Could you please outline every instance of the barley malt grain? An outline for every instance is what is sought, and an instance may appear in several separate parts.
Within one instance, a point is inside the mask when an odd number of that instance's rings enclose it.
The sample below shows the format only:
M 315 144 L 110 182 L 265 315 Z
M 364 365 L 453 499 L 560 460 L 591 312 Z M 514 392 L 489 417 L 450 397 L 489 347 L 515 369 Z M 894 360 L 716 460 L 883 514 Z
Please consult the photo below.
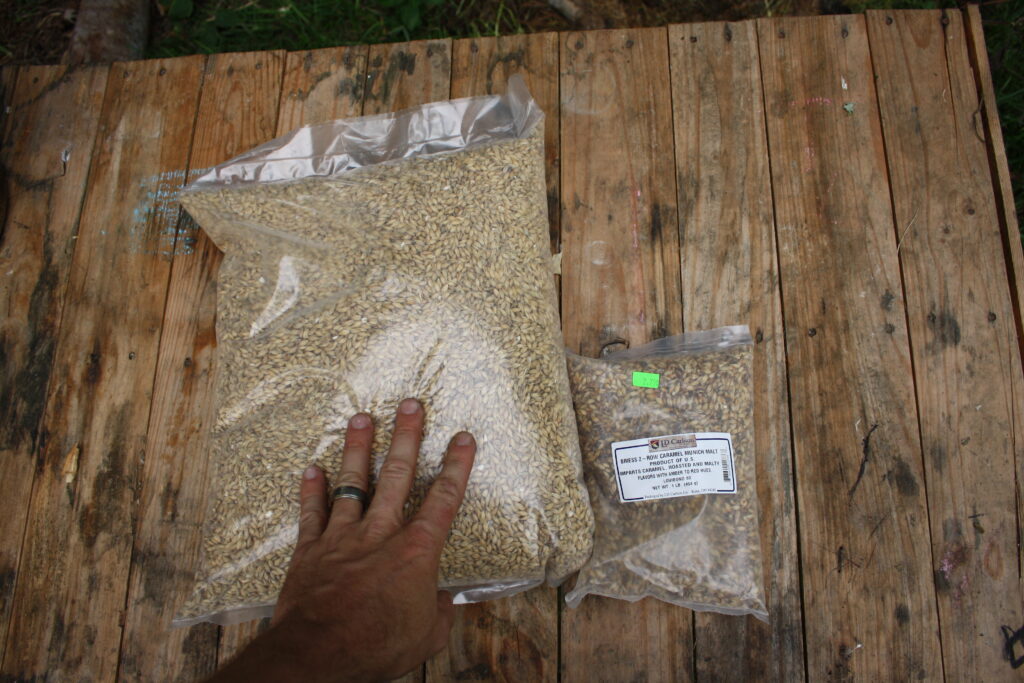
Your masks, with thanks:
M 541 125 L 526 137 L 367 167 L 335 177 L 311 177 L 296 181 L 239 185 L 187 194 L 182 202 L 226 254 L 219 274 L 217 416 L 211 439 L 215 498 L 206 518 L 202 563 L 194 592 L 178 618 L 185 619 L 274 603 L 280 590 L 296 535 L 297 483 L 302 469 L 316 461 L 331 478 L 339 469 L 344 425 L 355 412 L 368 411 L 375 418 L 374 471 L 380 470 L 399 400 L 416 396 L 426 407 L 425 434 L 408 513 L 414 512 L 438 471 L 448 439 L 463 428 L 477 436 L 478 454 L 468 491 L 442 555 L 440 586 L 457 588 L 557 581 L 578 568 L 590 553 L 594 524 L 583 482 L 550 265 Z
M 585 476 L 595 516 L 596 530 L 593 554 L 581 570 L 567 601 L 575 607 L 587 593 L 632 600 L 648 596 L 693 608 L 731 613 L 751 613 L 765 619 L 755 477 L 750 345 L 741 345 L 695 353 L 645 357 L 594 359 L 568 354 L 569 375 L 577 417 Z M 612 452 L 613 442 L 697 432 L 729 432 L 732 436 L 738 493 L 688 496 L 620 503 Z M 631 380 L 633 372 L 660 374 L 659 389 L 636 387 Z M 642 348 L 627 353 L 643 356 Z

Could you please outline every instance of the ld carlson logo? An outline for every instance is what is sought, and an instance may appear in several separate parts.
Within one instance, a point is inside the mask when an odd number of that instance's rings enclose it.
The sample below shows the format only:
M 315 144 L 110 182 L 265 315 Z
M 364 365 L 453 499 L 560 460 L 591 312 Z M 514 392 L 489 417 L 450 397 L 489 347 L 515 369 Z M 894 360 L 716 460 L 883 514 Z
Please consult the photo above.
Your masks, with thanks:
M 696 447 L 697 443 L 695 434 L 683 434 L 679 435 L 649 439 L 649 451 L 655 452 L 683 448 L 692 448 Z

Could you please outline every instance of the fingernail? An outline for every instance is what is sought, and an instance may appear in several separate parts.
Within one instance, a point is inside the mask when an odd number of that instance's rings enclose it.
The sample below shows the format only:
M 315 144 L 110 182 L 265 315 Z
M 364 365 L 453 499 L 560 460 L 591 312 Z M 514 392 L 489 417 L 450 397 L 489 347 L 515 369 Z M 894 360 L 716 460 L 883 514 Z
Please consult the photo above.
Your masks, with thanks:
M 311 465 L 306 468 L 303 475 L 305 479 L 310 480 L 315 479 L 318 475 L 319 472 L 317 467 L 315 465 Z
M 371 422 L 370 418 L 365 414 L 360 413 L 352 417 L 349 421 L 349 427 L 356 429 L 364 429 L 370 426 Z
M 470 433 L 466 432 L 461 432 L 456 435 L 454 441 L 455 445 L 460 446 L 467 446 L 473 443 L 474 439 Z
M 402 401 L 399 406 L 399 412 L 406 414 L 415 414 L 419 409 L 420 405 L 418 401 L 410 398 Z

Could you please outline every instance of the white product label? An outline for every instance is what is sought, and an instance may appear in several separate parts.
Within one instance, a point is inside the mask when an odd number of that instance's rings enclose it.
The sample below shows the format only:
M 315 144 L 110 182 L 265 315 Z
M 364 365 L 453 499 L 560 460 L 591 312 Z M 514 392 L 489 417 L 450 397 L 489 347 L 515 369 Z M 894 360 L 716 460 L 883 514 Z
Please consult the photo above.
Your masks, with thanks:
M 621 503 L 694 495 L 736 493 L 736 483 L 731 436 L 727 433 L 695 433 L 646 438 L 612 443 L 612 453 Z

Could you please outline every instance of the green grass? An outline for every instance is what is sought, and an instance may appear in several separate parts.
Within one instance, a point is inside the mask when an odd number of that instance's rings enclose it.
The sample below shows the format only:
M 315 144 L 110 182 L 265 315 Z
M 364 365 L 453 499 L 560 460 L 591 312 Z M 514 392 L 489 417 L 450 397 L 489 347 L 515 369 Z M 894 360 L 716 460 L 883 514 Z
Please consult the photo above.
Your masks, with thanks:
M 981 6 L 986 42 L 990 58 L 994 86 L 1011 176 L 1018 218 L 1024 235 L 1024 1 L 995 3 Z
M 523 32 L 523 28 L 505 1 L 483 3 L 479 0 L 461 0 L 454 2 L 439 0 L 220 0 L 200 3 L 192 0 L 162 0 L 159 7 L 162 17 L 147 55 L 154 57 L 165 57 L 189 54 L 272 49 L 303 50 L 342 45 L 376 43 L 435 38 L 498 35 Z

